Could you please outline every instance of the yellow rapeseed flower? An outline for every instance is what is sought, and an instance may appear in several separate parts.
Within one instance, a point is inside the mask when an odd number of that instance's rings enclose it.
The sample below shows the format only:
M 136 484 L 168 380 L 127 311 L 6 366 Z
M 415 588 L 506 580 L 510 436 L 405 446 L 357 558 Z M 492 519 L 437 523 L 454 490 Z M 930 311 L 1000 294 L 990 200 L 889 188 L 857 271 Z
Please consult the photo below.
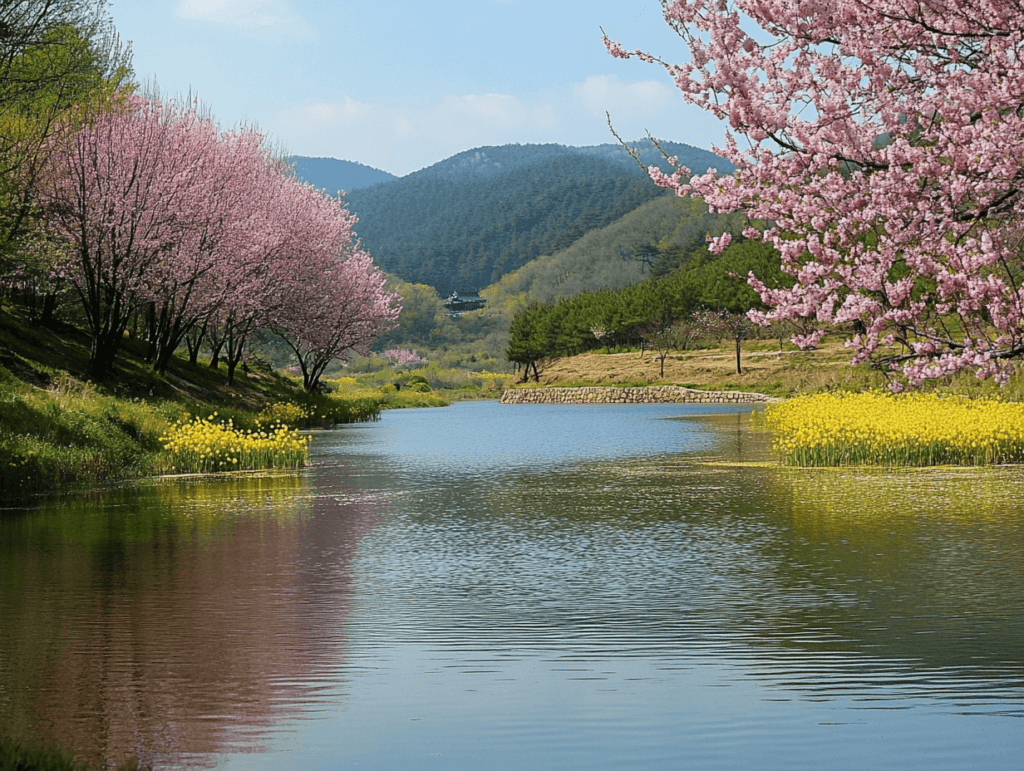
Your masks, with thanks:
M 970 465 L 1024 461 L 1024 405 L 989 399 L 973 400 L 957 396 L 918 393 L 894 395 L 880 391 L 862 394 L 825 394 L 801 397 L 767 408 L 764 425 L 775 434 L 773 446 L 784 462 L 795 465 Z

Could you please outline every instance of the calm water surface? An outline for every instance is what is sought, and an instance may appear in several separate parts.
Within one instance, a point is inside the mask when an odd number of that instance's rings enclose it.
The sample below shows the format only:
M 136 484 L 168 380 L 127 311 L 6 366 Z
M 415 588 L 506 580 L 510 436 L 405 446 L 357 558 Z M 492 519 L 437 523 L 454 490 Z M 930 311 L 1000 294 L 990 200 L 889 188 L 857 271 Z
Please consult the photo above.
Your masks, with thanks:
M 315 466 L 299 474 L 171 480 L 0 513 L 0 734 L 58 742 L 95 762 L 113 763 L 135 754 L 155 768 L 674 769 L 820 768 L 1024 768 L 1024 469 L 892 471 L 788 470 L 768 465 L 768 441 L 741 411 L 680 406 L 503 406 L 488 402 L 386 413 L 381 422 L 316 435 Z

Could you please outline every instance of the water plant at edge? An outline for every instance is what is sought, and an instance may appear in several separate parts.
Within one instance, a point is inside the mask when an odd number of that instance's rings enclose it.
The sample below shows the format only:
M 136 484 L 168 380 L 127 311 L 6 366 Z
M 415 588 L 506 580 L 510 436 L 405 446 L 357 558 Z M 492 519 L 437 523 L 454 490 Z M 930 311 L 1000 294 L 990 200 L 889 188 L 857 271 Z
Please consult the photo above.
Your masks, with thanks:
M 299 431 L 279 423 L 260 431 L 244 431 L 236 429 L 231 421 L 215 423 L 216 412 L 205 419 L 201 418 L 175 422 L 161 439 L 169 456 L 165 461 L 169 470 L 181 473 L 205 473 L 235 470 L 278 469 L 296 469 L 307 463 L 309 438 L 300 435 Z

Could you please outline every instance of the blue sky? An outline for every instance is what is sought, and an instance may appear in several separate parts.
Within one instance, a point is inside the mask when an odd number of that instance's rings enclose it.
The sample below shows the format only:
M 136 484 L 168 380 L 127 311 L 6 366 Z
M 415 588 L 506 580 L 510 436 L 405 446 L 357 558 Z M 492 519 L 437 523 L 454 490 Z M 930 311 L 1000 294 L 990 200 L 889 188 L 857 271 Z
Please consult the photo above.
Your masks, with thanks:
M 661 67 L 611 58 L 603 48 L 599 26 L 629 49 L 642 48 L 673 62 L 686 57 L 682 41 L 666 26 L 657 0 L 444 0 L 437 2 L 394 0 L 113 0 L 110 10 L 121 38 L 132 43 L 135 74 L 171 94 L 193 91 L 224 127 L 254 123 L 291 154 L 351 159 L 401 176 L 472 147 L 513 143 L 601 144 L 613 140 L 606 123 L 606 109 L 623 139 L 641 138 L 648 129 L 655 136 L 708 149 L 723 142 L 721 124 L 685 102 Z

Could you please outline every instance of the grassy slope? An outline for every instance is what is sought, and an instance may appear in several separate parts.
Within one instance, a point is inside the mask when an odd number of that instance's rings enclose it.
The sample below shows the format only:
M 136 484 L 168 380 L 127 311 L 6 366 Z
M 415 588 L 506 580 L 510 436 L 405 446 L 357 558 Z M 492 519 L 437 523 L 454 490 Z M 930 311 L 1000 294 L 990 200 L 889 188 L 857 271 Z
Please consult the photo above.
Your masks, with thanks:
M 498 398 L 511 376 L 449 368 L 433 363 L 412 372 L 396 371 L 381 359 L 373 369 L 326 382 L 335 390 L 330 396 L 305 394 L 298 380 L 268 367 L 236 372 L 234 384 L 227 384 L 226 368 L 210 369 L 206 360 L 193 367 L 185 358 L 173 357 L 165 377 L 159 375 L 144 363 L 145 343 L 126 337 L 112 374 L 105 382 L 94 384 L 85 380 L 90 340 L 82 330 L 66 324 L 48 328 L 30 323 L 15 305 L 0 309 L 0 497 L 64 490 L 82 484 L 97 484 L 161 472 L 168 465 L 160 438 L 171 423 L 183 417 L 217 415 L 216 421 L 231 419 L 236 429 L 255 429 L 257 412 L 280 401 L 304 407 L 310 417 L 294 427 L 321 427 L 375 417 L 381 409 L 444 406 L 459 398 Z
M 660 197 L 646 203 L 607 226 L 590 231 L 571 246 L 553 254 L 540 256 L 516 270 L 506 274 L 497 282 L 480 291 L 489 302 L 488 310 L 511 317 L 516 309 L 532 302 L 549 302 L 583 292 L 605 289 L 619 289 L 642 281 L 646 278 L 642 264 L 631 257 L 639 244 L 655 242 L 671 234 L 692 211 L 703 211 L 700 206 L 694 206 L 689 200 L 672 197 Z
M 858 390 L 879 385 L 878 375 L 862 368 L 848 367 L 849 357 L 839 345 L 828 344 L 815 351 L 801 352 L 789 346 L 781 353 L 777 341 L 745 342 L 741 359 L 743 374 L 735 374 L 735 345 L 728 342 L 717 348 L 671 352 L 665 362 L 664 376 L 660 376 L 660 365 L 656 352 L 646 351 L 641 355 L 639 351 L 606 354 L 595 352 L 554 360 L 540 370 L 541 386 L 671 384 L 710 390 L 741 390 L 785 397 L 800 392 L 831 388 L 852 388 Z
M 786 398 L 801 394 L 832 390 L 861 391 L 884 387 L 886 383 L 881 374 L 864 366 L 850 367 L 850 354 L 839 339 L 827 339 L 815 351 L 800 351 L 787 343 L 782 352 L 777 341 L 744 341 L 741 359 L 743 375 L 735 374 L 735 346 L 727 341 L 720 347 L 701 350 L 672 352 L 666 360 L 664 377 L 660 377 L 660 367 L 655 351 L 606 354 L 595 352 L 554 360 L 541 368 L 539 386 L 624 385 L 670 384 L 708 390 L 739 390 Z M 973 395 L 997 395 L 1012 402 L 1024 399 L 1024 380 L 1019 376 L 1012 378 L 1007 388 L 999 389 L 992 381 L 980 382 L 968 373 L 959 375 L 950 381 L 932 384 L 931 388 Z
M 239 370 L 234 386 L 227 386 L 226 369 L 213 370 L 208 367 L 190 367 L 185 359 L 172 359 L 166 378 L 156 374 L 142 360 L 146 345 L 140 341 L 126 338 L 111 378 L 95 387 L 99 393 L 124 399 L 154 399 L 256 408 L 270 398 L 294 391 L 295 385 L 279 377 L 249 377 Z M 39 388 L 52 388 L 63 375 L 84 382 L 89 353 L 89 338 L 81 329 L 68 325 L 59 325 L 51 329 L 30 324 L 15 310 L 8 307 L 0 312 L 0 366 L 20 381 Z
M 153 372 L 143 361 L 144 346 L 141 341 L 126 339 L 112 376 L 97 385 L 84 380 L 90 341 L 82 331 L 68 325 L 49 329 L 30 324 L 16 310 L 0 310 L 0 497 L 61 490 L 80 484 L 97 484 L 161 471 L 162 434 L 176 418 L 217 413 L 219 419 L 232 419 L 239 428 L 255 428 L 255 414 L 267 404 L 281 401 L 313 406 L 296 381 L 277 372 L 237 370 L 234 384 L 228 385 L 225 367 L 215 370 L 203 363 L 193 367 L 184 359 L 174 358 L 165 377 Z M 331 411 L 317 404 L 317 414 L 327 413 L 340 422 L 353 401 L 331 400 Z M 387 398 L 377 391 L 377 410 Z

